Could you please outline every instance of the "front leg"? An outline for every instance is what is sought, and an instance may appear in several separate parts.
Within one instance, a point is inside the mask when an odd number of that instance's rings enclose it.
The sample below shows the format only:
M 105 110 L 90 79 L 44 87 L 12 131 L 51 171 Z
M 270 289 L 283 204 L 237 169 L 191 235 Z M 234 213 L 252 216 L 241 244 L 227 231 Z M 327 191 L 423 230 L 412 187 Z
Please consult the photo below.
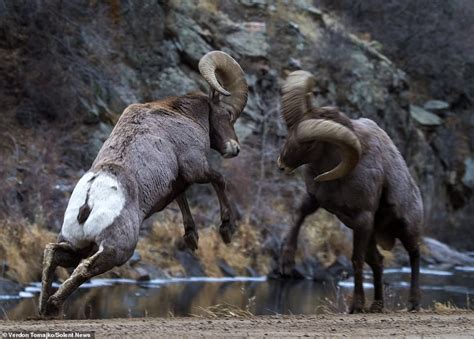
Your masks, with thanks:
M 227 244 L 231 242 L 232 235 L 234 234 L 236 229 L 234 213 L 231 206 L 230 202 L 226 194 L 226 185 L 224 177 L 218 172 L 210 168 L 209 169 L 203 180 L 200 180 L 201 183 L 210 182 L 213 186 L 218 198 L 220 206 L 221 218 L 222 223 L 219 229 L 219 232 L 224 242 Z
M 279 260 L 279 270 L 281 275 L 287 276 L 291 276 L 295 265 L 295 256 L 297 248 L 297 242 L 300 229 L 306 217 L 311 214 L 315 212 L 319 208 L 319 204 L 313 194 L 307 193 L 302 202 L 299 208 L 297 218 L 295 223 L 290 229 L 288 233 L 284 239 Z
M 176 199 L 182 214 L 185 232 L 183 237 L 186 244 L 190 249 L 194 251 L 194 250 L 198 249 L 198 243 L 199 237 L 195 225 L 186 197 L 185 192 L 182 192 Z
M 383 295 L 383 257 L 377 248 L 376 240 L 375 239 L 375 235 L 373 234 L 369 242 L 367 249 L 365 258 L 367 263 L 371 268 L 373 273 L 374 291 L 374 299 L 372 304 L 370 308 L 370 312 L 378 313 L 383 311 L 384 304 Z

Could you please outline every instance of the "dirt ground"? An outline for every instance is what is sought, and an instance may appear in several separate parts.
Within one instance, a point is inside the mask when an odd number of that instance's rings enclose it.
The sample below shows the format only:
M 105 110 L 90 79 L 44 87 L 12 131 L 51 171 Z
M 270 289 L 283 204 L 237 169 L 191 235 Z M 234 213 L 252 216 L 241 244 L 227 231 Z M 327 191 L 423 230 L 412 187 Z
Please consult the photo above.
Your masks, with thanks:
M 143 318 L 69 321 L 60 320 L 0 321 L 0 337 L 10 337 L 6 335 L 8 331 L 21 331 L 25 332 L 36 331 L 95 331 L 95 338 L 152 338 L 175 337 L 267 337 L 271 338 L 280 337 L 303 337 L 326 336 L 361 337 L 378 337 L 393 336 L 402 337 L 409 336 L 474 337 L 474 312 L 458 312 L 447 314 L 424 313 L 404 313 L 371 314 L 353 315 L 340 314 L 324 315 L 298 316 L 258 316 L 248 319 L 235 318 L 219 319 L 195 318 Z

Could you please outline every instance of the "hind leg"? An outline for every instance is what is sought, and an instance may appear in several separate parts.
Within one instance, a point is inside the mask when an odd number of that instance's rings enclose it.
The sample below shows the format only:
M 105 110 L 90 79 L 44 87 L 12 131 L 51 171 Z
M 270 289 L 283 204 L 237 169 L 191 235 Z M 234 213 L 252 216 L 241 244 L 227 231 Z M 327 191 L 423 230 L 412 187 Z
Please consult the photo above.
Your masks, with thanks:
M 353 229 L 353 245 L 352 262 L 354 273 L 354 290 L 352 304 L 350 309 L 350 313 L 359 313 L 364 312 L 365 300 L 365 296 L 363 286 L 363 279 L 364 281 L 363 272 L 365 258 L 373 232 L 373 215 L 369 212 L 362 212 L 350 220 L 346 225 Z
M 374 300 L 370 308 L 370 312 L 374 312 L 376 313 L 383 312 L 384 305 L 383 294 L 383 257 L 378 250 L 376 244 L 375 238 L 376 237 L 372 236 L 367 249 L 366 256 L 366 260 L 367 264 L 371 267 L 373 273 L 374 285 Z
M 308 193 L 304 198 L 302 202 L 298 211 L 298 215 L 295 224 L 291 228 L 284 240 L 279 261 L 279 265 L 280 273 L 284 275 L 291 275 L 293 269 L 295 264 L 295 257 L 297 246 L 297 242 L 300 229 L 306 217 L 311 214 L 315 212 L 319 207 L 315 197 Z
M 420 308 L 420 302 L 421 296 L 419 284 L 420 268 L 420 238 L 418 234 L 414 234 L 407 232 L 409 231 L 404 230 L 399 238 L 407 251 L 409 255 L 411 270 L 411 283 L 410 288 L 409 303 L 408 307 L 409 311 L 418 311 Z
M 58 243 L 51 243 L 46 245 L 44 253 L 42 277 L 42 287 L 39 302 L 39 314 L 45 314 L 47 302 L 48 299 L 52 293 L 52 284 L 56 267 L 60 266 L 67 268 L 77 266 L 82 258 L 75 250 L 72 246 L 65 242 Z
M 121 265 L 130 257 L 133 252 L 133 248 L 130 250 L 124 251 L 119 248 L 111 246 L 111 247 L 101 245 L 96 253 L 92 256 L 82 261 L 73 272 L 72 274 L 48 300 L 44 308 L 46 315 L 57 315 L 59 312 L 65 300 L 82 284 L 86 281 L 113 268 L 113 267 Z

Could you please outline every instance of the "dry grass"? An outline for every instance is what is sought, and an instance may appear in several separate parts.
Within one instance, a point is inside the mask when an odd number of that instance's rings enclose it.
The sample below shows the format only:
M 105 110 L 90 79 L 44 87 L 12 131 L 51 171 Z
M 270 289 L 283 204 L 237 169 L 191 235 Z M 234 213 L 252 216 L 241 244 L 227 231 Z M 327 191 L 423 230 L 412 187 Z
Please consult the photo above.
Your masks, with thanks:
M 321 298 L 319 301 L 320 304 L 315 308 L 315 313 L 318 314 L 335 314 L 340 313 L 339 306 L 337 302 L 331 298 L 325 297 L 326 298 Z
M 291 22 L 297 24 L 299 29 L 308 40 L 314 43 L 321 39 L 320 30 L 315 29 L 315 21 L 311 14 L 305 11 L 295 10 L 290 7 L 286 3 L 282 2 L 276 2 L 276 9 L 274 13 L 269 13 L 272 20 L 277 23 L 286 21 Z
M 164 217 L 154 222 L 148 234 L 140 239 L 138 243 L 137 248 L 144 262 L 149 263 L 157 267 L 159 267 L 172 276 L 181 276 L 185 274 L 185 270 L 184 269 L 176 258 L 175 253 L 178 248 L 178 242 L 181 241 L 184 231 L 183 227 L 173 215 L 167 210 L 163 212 Z
M 223 276 L 218 264 L 218 259 L 222 259 L 240 275 L 247 275 L 246 267 L 251 267 L 262 273 L 269 272 L 270 260 L 259 258 L 260 244 L 260 235 L 256 228 L 247 223 L 240 224 L 231 244 L 227 245 L 221 239 L 216 225 L 199 229 L 199 247 L 195 254 L 199 259 L 207 275 L 213 277 Z M 185 274 L 184 269 L 176 258 L 175 252 L 184 246 L 182 238 L 184 231 L 180 214 L 174 214 L 166 210 L 164 214 L 159 220 L 154 222 L 148 234 L 140 239 L 137 248 L 141 255 L 143 261 L 159 267 L 172 276 L 180 276 Z
M 466 302 L 465 307 L 460 307 L 456 306 L 453 302 L 449 301 L 445 302 L 439 302 L 435 301 L 434 300 L 432 309 L 435 313 L 442 314 L 446 314 L 464 312 L 472 312 L 472 308 L 471 303 L 469 296 L 470 295 L 466 295 Z
M 300 246 L 297 255 L 301 257 L 315 256 L 321 264 L 325 267 L 331 266 L 339 255 L 344 255 L 350 258 L 352 246 L 342 227 L 335 216 L 323 210 L 320 210 L 306 221 L 299 238 L 303 246 Z
M 447 314 L 457 312 L 464 310 L 465 309 L 459 308 L 454 304 L 449 301 L 444 303 L 440 302 L 434 302 L 433 307 L 433 311 L 436 313 L 443 314 Z
M 217 11 L 218 11 L 218 2 L 210 0 L 202 0 L 198 2 L 198 6 L 197 6 L 199 9 L 214 13 Z
M 251 266 L 261 272 L 268 272 L 268 267 L 266 267 L 265 262 L 258 259 L 260 246 L 260 238 L 255 227 L 247 223 L 242 223 L 234 236 L 231 244 L 227 245 L 222 241 L 218 232 L 217 227 L 206 228 L 200 232 L 200 242 L 197 254 L 201 261 L 208 276 L 218 276 L 222 275 L 216 261 L 217 258 L 222 259 L 240 275 L 247 275 L 246 268 Z
M 263 253 L 262 238 L 259 227 L 247 222 L 241 222 L 231 244 L 225 245 L 218 232 L 218 224 L 199 229 L 199 248 L 195 254 L 202 266 L 207 276 L 218 277 L 223 275 L 219 266 L 219 261 L 223 260 L 239 275 L 248 275 L 247 269 L 251 267 L 261 274 L 266 274 L 270 271 L 271 259 L 267 253 Z M 20 223 L 14 223 L 10 221 L 0 222 L 0 258 L 4 258 L 10 269 L 3 274 L 8 278 L 23 283 L 40 280 L 43 250 L 46 244 L 55 241 L 56 234 L 47 230 L 36 224 Z M 152 225 L 146 235 L 142 236 L 137 247 L 143 262 L 162 269 L 170 276 L 185 276 L 185 270 L 177 258 L 177 252 L 185 247 L 182 238 L 184 232 L 181 214 L 171 209 L 167 209 L 161 213 Z M 331 265 L 339 254 L 348 254 L 350 247 L 345 236 L 334 217 L 328 213 L 321 212 L 310 218 L 300 238 L 303 243 L 300 247 L 299 256 L 317 256 L 318 260 L 326 267 Z M 132 277 L 133 273 L 128 264 L 110 271 L 106 276 Z M 67 276 L 64 272 L 58 271 L 59 277 L 63 281 Z
M 225 245 L 221 239 L 216 226 L 200 229 L 199 249 L 195 252 L 208 276 L 214 277 L 223 276 L 218 264 L 219 259 L 223 259 L 238 275 L 248 275 L 247 268 L 251 267 L 263 274 L 269 272 L 270 258 L 260 256 L 260 237 L 258 231 L 249 224 L 242 224 L 235 235 L 233 242 L 229 245 Z M 55 241 L 56 233 L 49 231 L 38 225 L 22 222 L 2 221 L 0 225 L 0 259 L 8 265 L 9 269 L 4 272 L 0 271 L 7 278 L 23 283 L 40 280 L 41 276 L 43 250 L 46 244 Z M 182 236 L 184 232 L 180 213 L 167 210 L 162 213 L 158 220 L 154 222 L 148 234 L 140 239 L 137 248 L 142 258 L 142 262 L 161 268 L 170 276 L 185 276 L 185 270 L 177 259 L 176 252 L 184 247 Z M 130 270 L 130 265 L 126 264 L 107 273 L 102 277 L 132 277 L 134 273 Z M 63 281 L 67 276 L 64 270 L 58 270 L 58 277 Z
M 11 221 L 2 221 L 0 224 L 0 258 L 6 262 L 9 269 L 2 273 L 5 277 L 22 283 L 26 283 L 40 280 L 41 274 L 43 250 L 47 243 L 55 241 L 57 235 L 35 224 L 31 225 L 25 222 L 21 222 L 15 223 Z
M 193 314 L 194 317 L 213 318 L 251 318 L 255 316 L 250 310 L 250 305 L 247 305 L 245 309 L 243 309 L 237 306 L 226 303 L 220 304 L 210 306 L 205 308 L 203 307 L 197 307 L 203 314 L 198 314 L 200 315 Z

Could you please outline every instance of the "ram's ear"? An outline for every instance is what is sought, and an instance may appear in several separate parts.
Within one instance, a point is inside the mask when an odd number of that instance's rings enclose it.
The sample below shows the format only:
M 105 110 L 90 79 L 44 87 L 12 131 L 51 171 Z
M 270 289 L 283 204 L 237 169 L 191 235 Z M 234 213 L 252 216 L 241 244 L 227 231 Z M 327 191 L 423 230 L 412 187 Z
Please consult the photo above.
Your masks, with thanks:
M 219 94 L 218 92 L 213 89 L 210 89 L 209 94 L 209 102 L 213 104 L 218 104 L 220 99 Z

